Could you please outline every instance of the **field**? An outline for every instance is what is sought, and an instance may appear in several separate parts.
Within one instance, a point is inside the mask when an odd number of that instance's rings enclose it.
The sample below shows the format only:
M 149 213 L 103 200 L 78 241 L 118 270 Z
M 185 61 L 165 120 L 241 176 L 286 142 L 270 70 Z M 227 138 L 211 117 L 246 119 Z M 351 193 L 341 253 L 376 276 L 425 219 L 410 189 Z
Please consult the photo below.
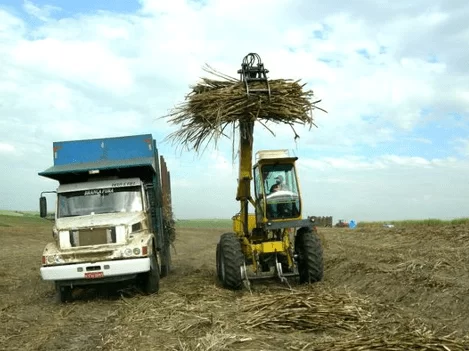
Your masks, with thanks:
M 469 350 L 469 225 L 467 221 L 449 222 L 396 222 L 394 228 L 384 228 L 378 224 L 368 223 L 353 230 L 341 228 L 320 228 L 325 258 L 325 280 L 308 288 L 292 283 L 293 292 L 279 283 L 255 283 L 252 291 L 231 292 L 221 288 L 216 281 L 215 266 L 215 245 L 221 233 L 229 230 L 229 221 L 179 221 L 173 261 L 174 269 L 171 275 L 162 279 L 158 296 L 143 296 L 130 285 L 112 286 L 98 290 L 76 291 L 74 303 L 60 305 L 55 303 L 53 286 L 40 280 L 39 270 L 43 246 L 51 239 L 51 222 L 34 216 L 0 216 L 0 350 L 273 350 Z

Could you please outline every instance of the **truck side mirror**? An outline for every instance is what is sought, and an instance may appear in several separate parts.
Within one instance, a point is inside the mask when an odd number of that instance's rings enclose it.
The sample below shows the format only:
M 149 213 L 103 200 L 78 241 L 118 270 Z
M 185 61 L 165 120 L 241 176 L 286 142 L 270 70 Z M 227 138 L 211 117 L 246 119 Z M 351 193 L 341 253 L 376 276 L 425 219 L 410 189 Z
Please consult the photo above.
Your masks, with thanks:
M 46 197 L 42 196 L 41 196 L 39 200 L 40 210 L 40 216 L 41 218 L 45 218 L 47 215 L 47 202 Z

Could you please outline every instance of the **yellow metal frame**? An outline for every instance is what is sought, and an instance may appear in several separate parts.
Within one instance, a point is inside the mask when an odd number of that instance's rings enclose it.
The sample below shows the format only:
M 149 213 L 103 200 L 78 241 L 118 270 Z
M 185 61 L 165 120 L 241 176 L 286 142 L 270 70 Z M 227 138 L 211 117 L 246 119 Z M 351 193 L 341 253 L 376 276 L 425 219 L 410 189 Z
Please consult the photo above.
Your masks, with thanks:
M 267 254 L 272 254 L 276 253 L 287 256 L 287 262 L 289 267 L 293 267 L 293 259 L 290 254 L 289 250 L 292 245 L 290 241 L 289 230 L 291 229 L 284 229 L 282 237 L 283 240 L 269 241 L 265 241 L 258 243 L 254 243 L 244 236 L 242 244 L 244 254 L 247 258 L 251 260 L 253 270 L 256 271 L 261 267 L 257 267 L 257 263 L 255 258 L 257 253 L 258 255 Z
M 255 258 L 255 254 L 270 254 L 277 253 L 285 255 L 287 258 L 288 266 L 293 267 L 293 259 L 290 254 L 289 250 L 292 246 L 290 239 L 291 228 L 283 229 L 282 240 L 267 240 L 259 242 L 254 242 L 251 237 L 243 236 L 243 224 L 241 214 L 238 214 L 232 217 L 233 223 L 233 230 L 238 236 L 242 237 L 242 247 L 244 256 L 252 261 L 253 269 L 255 272 L 258 268 Z M 248 228 L 250 232 L 257 227 L 256 222 L 256 214 L 248 214 Z
M 234 232 L 241 236 L 243 236 L 243 223 L 241 215 L 241 213 L 238 213 L 238 214 L 232 217 L 232 223 L 233 227 L 232 227 Z M 256 215 L 254 214 L 248 214 L 248 231 L 251 232 L 255 227 L 256 229 Z

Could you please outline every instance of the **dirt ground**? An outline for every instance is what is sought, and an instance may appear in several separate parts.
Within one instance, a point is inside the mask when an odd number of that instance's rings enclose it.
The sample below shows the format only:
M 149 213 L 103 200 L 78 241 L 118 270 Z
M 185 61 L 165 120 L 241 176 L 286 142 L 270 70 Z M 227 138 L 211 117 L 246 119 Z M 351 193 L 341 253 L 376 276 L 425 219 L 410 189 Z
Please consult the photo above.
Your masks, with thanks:
M 254 283 L 252 294 L 246 290 L 235 292 L 225 290 L 217 284 L 215 271 L 215 245 L 224 229 L 179 229 L 173 258 L 174 268 L 171 275 L 161 280 L 159 295 L 143 296 L 129 285 L 111 286 L 107 289 L 76 291 L 75 302 L 62 305 L 55 303 L 53 285 L 42 281 L 39 274 L 42 249 L 51 236 L 51 223 L 40 219 L 0 217 L 0 350 L 267 350 L 468 350 L 469 320 L 469 225 L 427 227 L 383 228 L 379 226 L 353 229 L 331 228 L 319 229 L 324 246 L 325 268 L 324 281 L 309 287 L 299 286 L 292 281 L 293 293 L 280 283 Z

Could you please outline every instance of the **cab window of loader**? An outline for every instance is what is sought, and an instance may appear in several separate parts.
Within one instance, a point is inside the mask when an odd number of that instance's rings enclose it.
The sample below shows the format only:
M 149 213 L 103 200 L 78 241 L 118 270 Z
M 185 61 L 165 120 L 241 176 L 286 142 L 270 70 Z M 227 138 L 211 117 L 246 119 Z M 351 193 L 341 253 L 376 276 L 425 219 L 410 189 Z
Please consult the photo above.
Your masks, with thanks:
M 269 165 L 263 166 L 262 170 L 263 175 L 264 187 L 266 189 L 267 195 L 277 190 L 282 190 L 289 191 L 294 193 L 298 193 L 298 189 L 296 179 L 296 177 L 293 166 L 288 164 L 289 165 Z
M 298 192 L 298 188 L 294 166 L 291 164 L 279 164 L 275 165 L 266 165 L 262 167 L 263 182 L 264 188 L 266 190 L 267 218 L 295 218 L 299 216 L 300 212 L 300 200 Z
M 262 180 L 260 176 L 260 172 L 258 167 L 254 168 L 254 189 L 255 197 L 257 198 L 261 198 L 264 192 L 262 186 Z

